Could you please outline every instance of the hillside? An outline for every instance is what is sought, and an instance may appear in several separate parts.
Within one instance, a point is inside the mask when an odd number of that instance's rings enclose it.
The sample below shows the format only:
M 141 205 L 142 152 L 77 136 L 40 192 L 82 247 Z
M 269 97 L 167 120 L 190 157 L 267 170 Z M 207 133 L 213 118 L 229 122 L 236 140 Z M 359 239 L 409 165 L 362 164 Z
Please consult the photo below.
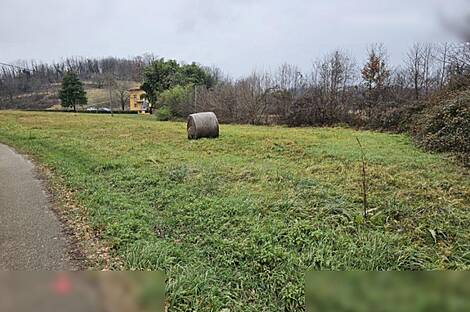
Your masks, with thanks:
M 82 208 L 88 222 L 101 239 L 112 245 L 112 252 L 122 260 L 127 270 L 162 270 L 166 273 L 170 305 L 175 310 L 219 311 L 224 307 L 234 311 L 302 310 L 304 302 L 304 275 L 307 270 L 414 270 L 469 269 L 470 185 L 469 172 L 442 155 L 426 153 L 416 148 L 407 136 L 337 128 L 298 128 L 222 125 L 220 139 L 187 141 L 185 124 L 176 122 L 158 122 L 151 118 L 139 116 L 106 116 L 65 113 L 36 113 L 0 111 L 0 141 L 31 155 L 39 162 L 49 167 L 73 194 L 73 198 Z M 361 173 L 361 152 L 355 138 L 362 142 L 367 162 L 369 218 L 365 220 L 362 214 Z
M 60 87 L 60 83 L 52 83 L 45 86 L 39 91 L 31 92 L 15 95 L 11 101 L 6 97 L 0 98 L 0 102 L 5 103 L 0 108 L 15 109 L 26 109 L 41 110 L 50 109 L 54 110 L 63 108 L 60 104 L 60 100 L 58 96 Z M 109 90 L 90 81 L 84 81 L 84 87 L 87 94 L 88 103 L 85 107 L 93 106 L 96 107 L 109 107 L 110 99 Z M 113 108 L 120 109 L 119 100 L 115 88 L 112 93 Z M 128 81 L 119 81 L 118 83 L 123 84 L 130 87 L 134 87 L 140 85 L 136 82 Z

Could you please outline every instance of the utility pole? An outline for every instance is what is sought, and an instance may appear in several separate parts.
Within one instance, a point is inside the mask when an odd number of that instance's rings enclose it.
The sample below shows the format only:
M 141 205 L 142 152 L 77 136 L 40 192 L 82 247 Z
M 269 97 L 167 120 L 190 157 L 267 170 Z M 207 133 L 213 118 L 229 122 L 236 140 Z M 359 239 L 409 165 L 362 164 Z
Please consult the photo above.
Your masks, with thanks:
M 197 85 L 195 85 L 194 88 L 194 113 L 198 112 L 197 111 Z
M 112 100 L 112 94 L 111 85 L 109 88 L 109 96 L 110 106 L 111 116 L 113 116 Z
M 113 116 L 113 112 L 112 97 L 113 88 L 116 84 L 116 75 L 115 75 L 112 73 L 111 73 L 106 77 L 107 83 L 105 84 L 107 84 L 109 95 L 109 109 L 110 107 L 111 116 Z

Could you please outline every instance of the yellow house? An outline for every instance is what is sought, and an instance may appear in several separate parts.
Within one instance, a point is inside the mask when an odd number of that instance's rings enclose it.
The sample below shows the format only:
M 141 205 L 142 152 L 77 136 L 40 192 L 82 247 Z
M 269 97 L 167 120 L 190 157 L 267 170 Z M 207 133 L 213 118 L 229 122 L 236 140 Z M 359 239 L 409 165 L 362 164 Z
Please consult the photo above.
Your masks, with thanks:
M 139 112 L 146 111 L 148 107 L 144 107 L 144 99 L 141 97 L 146 94 L 144 93 L 146 92 L 139 88 L 132 88 L 128 90 L 129 94 L 129 110 L 132 111 L 137 111 Z

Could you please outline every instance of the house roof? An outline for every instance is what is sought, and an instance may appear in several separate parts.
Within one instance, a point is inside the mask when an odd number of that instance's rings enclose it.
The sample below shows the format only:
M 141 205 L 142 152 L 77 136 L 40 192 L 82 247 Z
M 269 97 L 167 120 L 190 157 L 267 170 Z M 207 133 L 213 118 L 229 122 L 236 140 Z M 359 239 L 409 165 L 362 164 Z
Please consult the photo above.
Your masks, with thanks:
M 136 87 L 128 89 L 128 91 L 144 91 L 139 87 Z

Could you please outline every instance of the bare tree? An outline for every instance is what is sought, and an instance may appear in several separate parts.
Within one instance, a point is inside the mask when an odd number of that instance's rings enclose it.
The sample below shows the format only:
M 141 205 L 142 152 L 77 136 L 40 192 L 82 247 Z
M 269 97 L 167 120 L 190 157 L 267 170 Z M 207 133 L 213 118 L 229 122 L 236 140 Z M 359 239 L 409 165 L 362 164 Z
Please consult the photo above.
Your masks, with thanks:
M 113 95 L 114 91 L 117 87 L 117 79 L 116 79 L 114 74 L 112 73 L 106 73 L 104 78 L 107 91 L 108 91 L 109 101 L 109 108 L 111 111 L 112 114 L 113 112 L 113 106 L 114 99 Z
M 129 102 L 129 96 L 128 89 L 132 87 L 133 83 L 128 81 L 117 80 L 113 90 L 117 97 L 122 111 L 125 111 L 127 106 Z
M 437 66 L 439 66 L 437 74 L 437 79 L 439 88 L 442 88 L 444 86 L 448 79 L 448 71 L 449 55 L 449 51 L 450 47 L 449 43 L 446 42 L 438 46 L 435 57 L 435 61 L 440 65 Z
M 273 77 L 272 89 L 276 91 L 273 94 L 273 101 L 275 104 L 275 110 L 276 114 L 285 121 L 288 119 L 297 101 L 303 93 L 306 87 L 306 81 L 305 77 L 297 66 L 288 64 L 281 65 Z
M 424 69 L 424 47 L 419 43 L 417 43 L 408 51 L 406 63 L 409 77 L 415 95 L 415 99 L 418 100 L 421 92 L 422 86 L 423 88 L 425 78 Z
M 249 77 L 239 80 L 236 84 L 237 91 L 239 98 L 238 106 L 239 112 L 243 115 L 242 119 L 251 124 L 256 124 L 261 123 L 266 116 L 268 105 L 267 97 L 274 88 L 272 82 L 270 74 L 265 72 L 261 73 L 253 72 Z
M 346 98 L 346 93 L 354 79 L 355 62 L 352 59 L 347 53 L 337 50 L 332 53 L 327 55 L 322 61 L 318 62 L 316 66 L 318 71 L 318 78 L 317 82 L 321 92 L 324 104 L 329 111 L 329 115 L 337 113 L 339 106 L 344 106 Z

